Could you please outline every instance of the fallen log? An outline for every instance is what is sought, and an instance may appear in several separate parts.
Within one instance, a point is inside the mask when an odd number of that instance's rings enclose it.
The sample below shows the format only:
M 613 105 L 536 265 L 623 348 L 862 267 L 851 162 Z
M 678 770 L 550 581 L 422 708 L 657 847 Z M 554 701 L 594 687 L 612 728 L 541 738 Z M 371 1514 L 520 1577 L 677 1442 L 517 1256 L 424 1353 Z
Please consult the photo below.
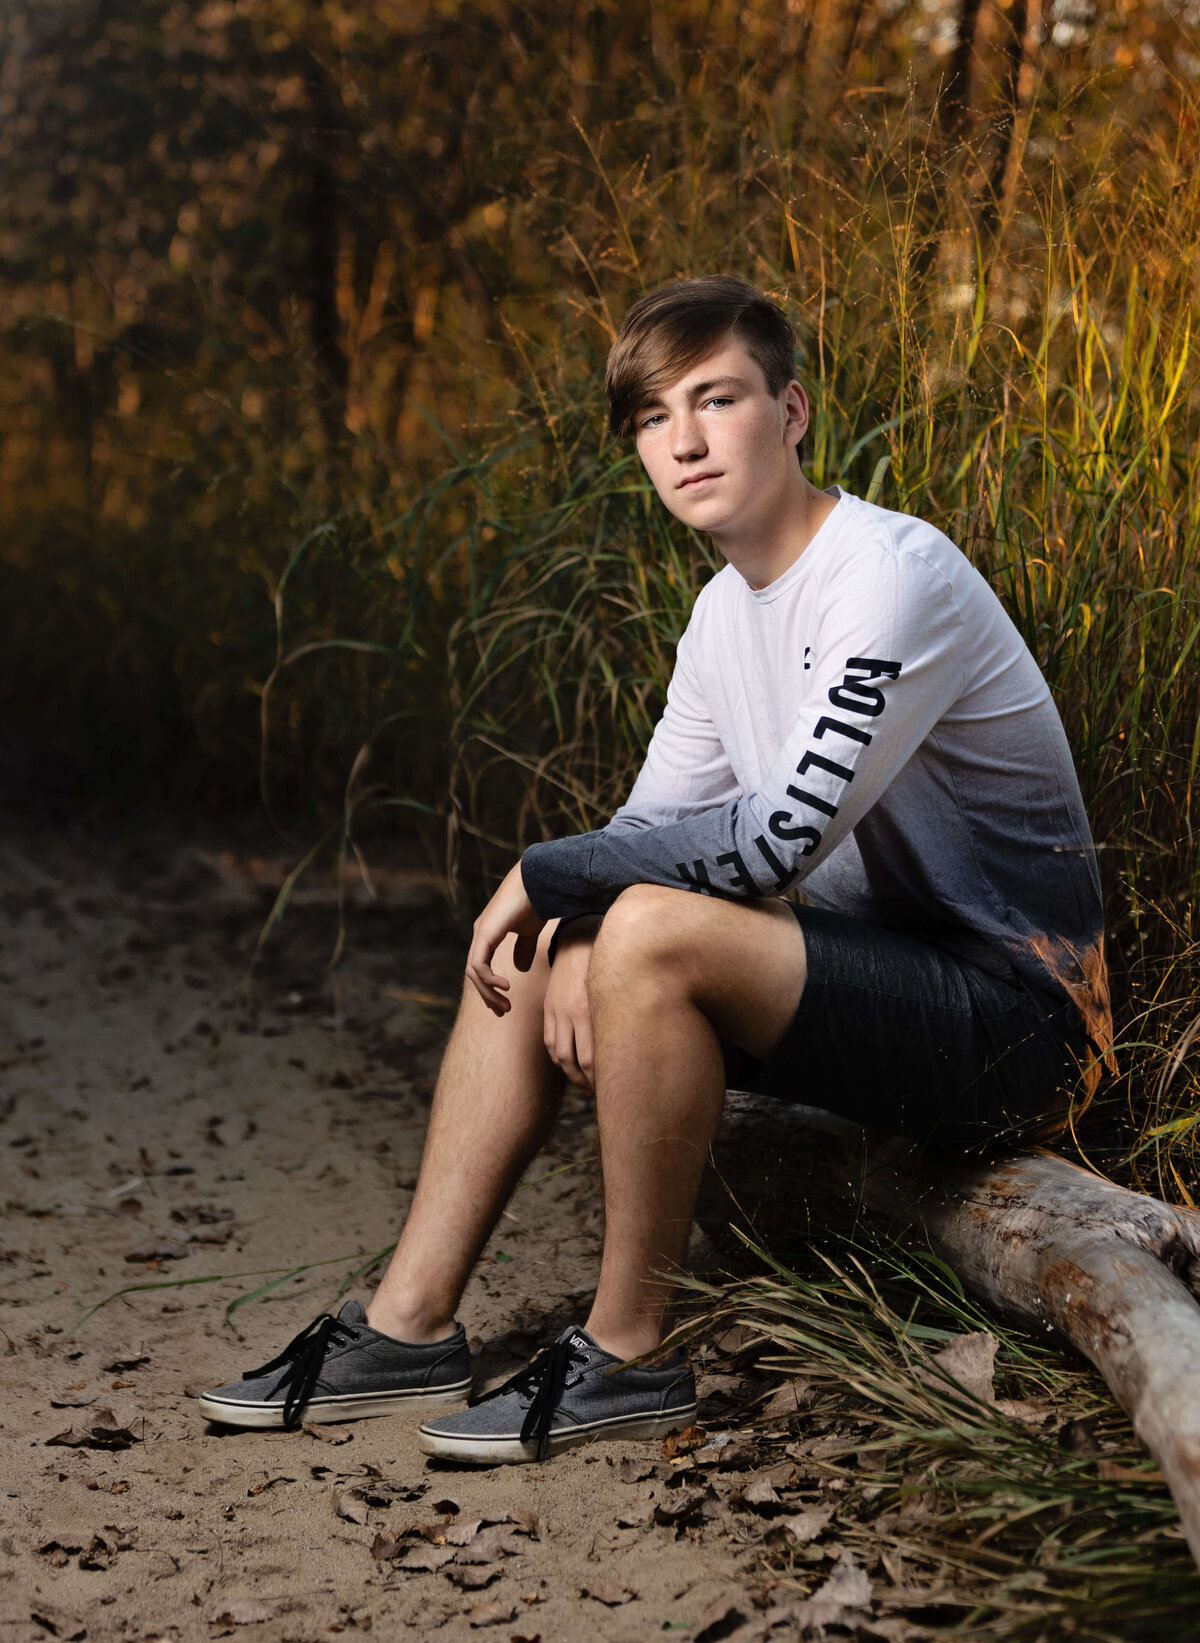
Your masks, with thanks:
M 1200 1567 L 1200 1269 L 1200 1214 L 1122 1188 L 1043 1149 L 986 1161 L 948 1154 L 859 1128 L 827 1113 L 733 1092 L 713 1154 L 714 1169 L 701 1197 L 697 1220 L 713 1234 L 730 1220 L 730 1195 L 747 1224 L 770 1241 L 773 1228 L 838 1224 L 867 1212 L 903 1227 L 916 1227 L 977 1298 L 1014 1322 L 1039 1331 L 1057 1331 L 1096 1366 L 1161 1470 L 1172 1492 L 1190 1548 Z

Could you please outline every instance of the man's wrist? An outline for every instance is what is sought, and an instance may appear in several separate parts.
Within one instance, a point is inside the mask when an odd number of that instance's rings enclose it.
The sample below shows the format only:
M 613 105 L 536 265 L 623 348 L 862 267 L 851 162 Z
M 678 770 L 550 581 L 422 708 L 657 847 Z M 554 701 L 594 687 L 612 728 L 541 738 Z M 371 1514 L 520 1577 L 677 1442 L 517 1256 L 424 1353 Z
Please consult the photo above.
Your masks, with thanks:
M 562 949 L 593 942 L 603 919 L 603 913 L 595 912 L 574 915 L 560 919 L 550 941 L 547 951 L 548 962 L 552 965 Z

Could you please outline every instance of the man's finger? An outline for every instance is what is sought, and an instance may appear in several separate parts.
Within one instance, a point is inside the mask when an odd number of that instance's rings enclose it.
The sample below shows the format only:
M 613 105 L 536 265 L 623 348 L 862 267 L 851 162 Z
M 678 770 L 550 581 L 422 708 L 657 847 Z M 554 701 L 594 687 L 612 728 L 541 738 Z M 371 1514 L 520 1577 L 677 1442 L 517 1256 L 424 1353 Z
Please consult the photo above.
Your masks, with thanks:
M 584 1082 L 589 1089 L 593 1089 L 594 1048 L 589 1010 L 585 1004 L 583 1010 L 574 1023 L 574 1042 L 575 1054 Z
M 584 1084 L 583 1076 L 574 1056 L 573 1050 L 567 1049 L 562 1051 L 558 1061 L 558 1064 L 565 1075 L 572 1084 L 578 1086 Z
M 503 978 L 493 978 L 491 983 L 468 966 L 467 975 L 484 1003 L 497 1017 L 507 1013 L 511 1006 L 508 1001 L 497 988 L 506 985 Z
M 469 953 L 466 967 L 468 975 L 486 1005 L 498 1015 L 506 1013 L 512 1006 L 504 995 L 509 989 L 509 979 L 492 971 L 491 960 L 499 943 L 477 932 Z
M 553 1022 L 548 1022 L 545 1045 L 549 1057 L 555 1066 L 573 1083 L 579 1082 L 581 1076 L 575 1060 L 573 1044 L 569 1020 L 554 1018 Z

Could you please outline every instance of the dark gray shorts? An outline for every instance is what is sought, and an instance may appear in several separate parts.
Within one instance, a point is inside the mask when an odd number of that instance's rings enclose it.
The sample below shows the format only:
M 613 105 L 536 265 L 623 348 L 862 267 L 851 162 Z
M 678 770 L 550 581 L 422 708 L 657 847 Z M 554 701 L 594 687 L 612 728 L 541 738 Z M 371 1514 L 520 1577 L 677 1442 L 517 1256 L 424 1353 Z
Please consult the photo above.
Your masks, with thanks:
M 797 1011 L 772 1055 L 764 1063 L 735 1048 L 727 1050 L 729 1087 L 828 1110 L 862 1125 L 962 1150 L 1045 1135 L 1062 1127 L 1081 1068 L 1092 1059 L 1075 1007 L 1014 977 L 1007 981 L 927 941 L 824 910 L 796 904 L 793 908 L 806 940 L 807 980 Z

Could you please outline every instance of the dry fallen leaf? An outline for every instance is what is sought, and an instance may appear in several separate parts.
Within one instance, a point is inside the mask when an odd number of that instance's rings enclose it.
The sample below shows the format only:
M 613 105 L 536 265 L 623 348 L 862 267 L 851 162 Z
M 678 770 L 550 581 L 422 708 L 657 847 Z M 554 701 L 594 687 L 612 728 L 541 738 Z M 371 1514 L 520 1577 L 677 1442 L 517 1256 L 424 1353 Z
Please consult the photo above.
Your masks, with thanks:
M 871 1583 L 862 1567 L 857 1564 L 848 1552 L 843 1552 L 838 1564 L 827 1580 L 813 1593 L 809 1604 L 825 1606 L 831 1610 L 830 1617 L 822 1623 L 829 1624 L 839 1619 L 844 1610 L 868 1608 L 872 1599 Z
M 815 1400 L 816 1394 L 810 1382 L 803 1375 L 787 1379 L 777 1387 L 760 1410 L 761 1415 L 768 1419 L 785 1419 L 808 1409 Z
M 706 1465 L 715 1463 L 726 1449 L 735 1443 L 735 1435 L 728 1430 L 710 1434 L 705 1444 L 695 1451 L 694 1458 L 698 1464 Z
M 777 1488 L 788 1487 L 796 1483 L 797 1477 L 794 1463 L 790 1460 L 783 1460 L 765 1468 L 757 1475 L 767 1479 Z
M 123 1256 L 126 1263 L 147 1263 L 166 1260 L 177 1260 L 186 1258 L 189 1252 L 186 1246 L 172 1240 L 159 1240 L 142 1245 Z
M 45 1441 L 47 1446 L 84 1447 L 113 1451 L 126 1449 L 142 1441 L 142 1437 L 129 1429 L 119 1425 L 111 1409 L 100 1409 L 95 1412 L 81 1428 L 73 1426 Z
M 745 1623 L 746 1615 L 742 1606 L 747 1601 L 738 1595 L 725 1593 L 709 1604 L 697 1622 L 693 1635 L 694 1643 L 715 1643 L 715 1639 L 729 1637 Z
M 1039 1399 L 997 1399 L 995 1405 L 997 1411 L 1024 1424 L 1036 1427 L 1044 1426 L 1054 1415 L 1053 1405 L 1047 1400 Z
M 412 1498 L 411 1493 L 403 1487 L 382 1479 L 377 1480 L 369 1475 L 367 1481 L 357 1486 L 351 1491 L 355 1497 L 363 1501 L 369 1506 L 386 1507 L 394 1501 Z M 374 1469 L 367 1469 L 369 1473 Z
M 697 1381 L 697 1395 L 700 1400 L 708 1398 L 729 1398 L 743 1386 L 743 1377 L 738 1375 L 715 1373 L 700 1376 Z
M 648 1526 L 654 1520 L 655 1506 L 651 1499 L 641 1504 L 626 1510 L 617 1516 L 616 1523 L 617 1528 L 639 1528 Z
M 369 1510 L 365 1501 L 361 1499 L 358 1491 L 353 1490 L 335 1496 L 334 1501 L 336 1515 L 344 1520 L 360 1525 L 366 1525 L 369 1519 Z
M 440 1524 L 424 1525 L 420 1526 L 420 1533 L 429 1539 L 439 1543 L 461 1547 L 469 1545 L 484 1525 L 485 1521 L 482 1517 L 468 1520 L 451 1525 Z
M 1100 1459 L 1097 1463 L 1097 1472 L 1099 1477 L 1106 1481 L 1143 1484 L 1160 1484 L 1165 1482 L 1164 1474 L 1159 1469 L 1140 1469 L 1123 1466 L 1109 1459 Z
M 80 1555 L 79 1564 L 80 1569 L 99 1571 L 107 1570 L 110 1566 L 112 1557 L 117 1549 L 101 1535 L 94 1535 L 89 1544 Z
M 81 1551 L 88 1542 L 86 1533 L 60 1531 L 57 1535 L 43 1540 L 34 1547 L 39 1554 L 47 1554 L 59 1549 L 71 1554 Z
M 46 1605 L 40 1604 L 30 1612 L 30 1620 L 66 1643 L 87 1637 L 87 1627 L 85 1622 L 60 1610 Z
M 833 1515 L 833 1508 L 813 1507 L 793 1516 L 782 1519 L 780 1525 L 798 1545 L 805 1545 L 816 1539 L 828 1525 Z
M 81 1408 L 86 1407 L 96 1402 L 99 1394 L 95 1392 L 85 1393 L 70 1388 L 50 1397 L 51 1408 Z
M 46 1440 L 46 1446 L 77 1447 L 89 1446 L 87 1433 L 79 1430 L 72 1426 Z
M 229 1600 L 224 1600 L 213 1610 L 209 1611 L 208 1617 L 210 1624 L 239 1626 L 264 1623 L 274 1619 L 274 1612 L 265 1604 L 255 1598 L 240 1598 Z
M 590 1598 L 608 1607 L 620 1606 L 637 1598 L 637 1594 L 633 1589 L 614 1580 L 610 1579 L 598 1582 L 591 1586 L 581 1588 L 580 1597 Z
M 333 1425 L 304 1424 L 302 1430 L 314 1438 L 327 1444 L 340 1445 L 352 1441 L 353 1435 L 347 1428 Z
M 736 1439 L 722 1448 L 717 1458 L 719 1468 L 723 1471 L 744 1471 L 754 1466 L 758 1458 L 758 1454 L 754 1445 L 745 1439 Z
M 690 1425 L 676 1433 L 670 1434 L 663 1440 L 662 1451 L 665 1458 L 670 1459 L 689 1453 L 703 1446 L 707 1439 L 707 1431 L 698 1425 Z
M 281 1475 L 268 1477 L 264 1480 L 250 1487 L 247 1492 L 249 1497 L 256 1497 L 279 1485 L 289 1484 L 297 1481 L 293 1477 Z
M 697 1514 L 708 1493 L 706 1488 L 681 1488 L 655 1505 L 654 1516 L 658 1523 L 666 1525 L 680 1525 Z
M 473 1605 L 467 1612 L 468 1624 L 473 1627 L 480 1627 L 505 1623 L 515 1619 L 518 1612 L 516 1605 L 495 1601 L 485 1601 Z
M 465 1567 L 454 1565 L 443 1571 L 448 1579 L 462 1590 L 481 1590 L 500 1577 L 501 1571 L 497 1566 Z
M 618 1476 L 621 1483 L 632 1484 L 637 1483 L 654 1476 L 657 1468 L 655 1462 L 633 1457 L 624 1457 L 618 1464 Z
M 140 1352 L 136 1354 L 128 1354 L 115 1357 L 101 1366 L 104 1372 L 111 1373 L 123 1373 L 143 1366 L 151 1362 L 148 1353 Z
M 411 1547 L 399 1562 L 400 1568 L 432 1572 L 437 1571 L 455 1559 L 456 1555 L 452 1549 L 424 1544 Z
M 780 1505 L 780 1499 L 770 1479 L 760 1474 L 751 1479 L 742 1490 L 742 1498 L 746 1504 L 757 1509 Z
M 376 1535 L 370 1549 L 372 1557 L 379 1561 L 386 1561 L 397 1556 L 402 1546 L 401 1538 L 380 1530 Z
M 522 1509 L 515 1509 L 509 1515 L 509 1521 L 532 1539 L 541 1540 L 548 1538 L 549 1528 L 546 1519 L 534 1512 Z
M 945 1375 L 949 1375 L 972 1397 L 989 1404 L 995 1401 L 993 1381 L 995 1358 L 998 1347 L 998 1340 L 987 1331 L 976 1331 L 961 1336 L 933 1355 L 932 1361 Z M 939 1376 L 926 1369 L 917 1369 L 917 1377 L 928 1385 L 953 1395 L 955 1389 Z
M 720 1353 L 731 1355 L 741 1352 L 750 1346 L 762 1343 L 762 1335 L 747 1326 L 738 1324 L 729 1327 L 715 1337 L 714 1343 Z
M 469 1545 L 462 1547 L 455 1555 L 455 1561 L 461 1565 L 492 1563 L 502 1556 L 519 1556 L 524 1549 L 508 1525 L 496 1524 L 481 1530 Z

